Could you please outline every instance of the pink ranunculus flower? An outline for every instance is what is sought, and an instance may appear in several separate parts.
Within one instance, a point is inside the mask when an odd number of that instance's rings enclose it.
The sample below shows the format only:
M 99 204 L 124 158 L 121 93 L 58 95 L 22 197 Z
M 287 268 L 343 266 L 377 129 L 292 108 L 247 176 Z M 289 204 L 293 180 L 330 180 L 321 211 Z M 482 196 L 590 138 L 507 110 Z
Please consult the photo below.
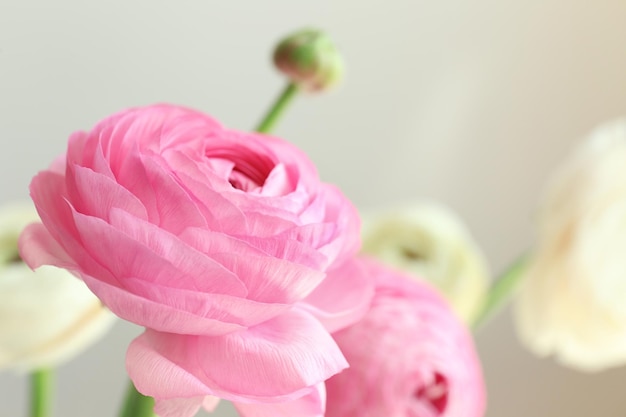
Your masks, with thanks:
M 417 281 L 398 272 L 368 260 L 363 260 L 376 283 L 376 292 L 370 308 L 365 317 L 355 324 L 333 334 L 349 363 L 349 368 L 326 381 L 327 399 L 327 417 L 481 417 L 485 409 L 485 391 L 480 364 L 469 333 L 440 295 L 426 283 Z
M 74 271 L 115 314 L 148 329 L 132 342 L 127 355 L 127 369 L 138 390 L 157 399 L 156 412 L 163 416 L 191 416 L 201 405 L 210 410 L 217 397 L 245 403 L 273 403 L 295 399 L 323 401 L 318 384 L 348 365 L 318 316 L 340 317 L 357 314 L 362 300 L 349 300 L 331 308 L 316 301 L 315 292 L 333 294 L 336 286 L 359 285 L 357 281 L 325 280 L 327 269 L 350 258 L 359 248 L 359 220 L 355 209 L 336 187 L 320 182 L 315 167 L 301 151 L 278 138 L 229 130 L 205 114 L 168 104 L 125 110 L 98 123 L 91 131 L 71 135 L 66 154 L 32 180 L 30 191 L 43 223 L 29 226 L 20 240 L 21 255 L 32 268 L 48 263 Z

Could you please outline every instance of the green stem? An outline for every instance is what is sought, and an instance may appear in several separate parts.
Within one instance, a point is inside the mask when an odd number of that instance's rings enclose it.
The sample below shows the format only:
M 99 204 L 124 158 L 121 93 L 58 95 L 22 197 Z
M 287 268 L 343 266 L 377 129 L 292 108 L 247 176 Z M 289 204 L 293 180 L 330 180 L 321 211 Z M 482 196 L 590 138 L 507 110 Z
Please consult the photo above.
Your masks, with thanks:
M 521 256 L 493 283 L 486 297 L 481 309 L 474 319 L 471 327 L 475 330 L 483 324 L 493 315 L 502 308 L 512 295 L 521 281 L 527 262 L 526 256 Z
M 138 392 L 131 380 L 129 384 L 124 404 L 119 417 L 153 417 L 154 415 L 153 409 L 155 403 L 152 397 L 145 396 Z
M 264 117 L 255 130 L 260 133 L 269 133 L 272 129 L 288 105 L 295 96 L 298 91 L 298 87 L 294 83 L 290 82 L 285 87 Z
M 48 417 L 52 415 L 52 406 L 54 394 L 54 371 L 50 369 L 41 369 L 32 373 L 30 378 L 31 388 L 31 394 L 30 413 L 31 417 Z

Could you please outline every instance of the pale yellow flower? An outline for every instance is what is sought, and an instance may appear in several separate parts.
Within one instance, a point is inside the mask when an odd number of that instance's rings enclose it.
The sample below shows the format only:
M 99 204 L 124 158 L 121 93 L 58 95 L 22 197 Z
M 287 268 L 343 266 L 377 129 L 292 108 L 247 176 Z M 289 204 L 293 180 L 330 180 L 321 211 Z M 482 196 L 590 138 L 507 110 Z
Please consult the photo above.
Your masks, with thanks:
M 17 245 L 18 236 L 23 228 L 29 223 L 38 221 L 37 213 L 31 204 L 23 203 L 0 208 L 0 369 L 10 368 L 22 370 L 29 370 L 56 365 L 71 358 L 99 338 L 114 323 L 114 317 L 87 288 L 84 283 L 65 270 L 47 266 L 40 268 L 34 272 L 20 260 Z
M 542 355 L 554 355 L 563 363 L 578 369 L 592 371 L 626 363 L 626 119 L 600 126 L 558 169 L 548 185 L 540 208 L 538 241 L 531 258 L 515 309 L 518 332 L 523 342 L 536 353 Z
M 489 276 L 487 264 L 484 256 L 460 218 L 451 210 L 437 203 L 415 203 L 376 213 L 364 213 L 362 233 L 363 241 L 362 252 L 371 255 L 389 265 L 426 280 L 438 288 L 448 300 L 455 311 L 463 320 L 469 323 L 480 305 L 487 289 Z

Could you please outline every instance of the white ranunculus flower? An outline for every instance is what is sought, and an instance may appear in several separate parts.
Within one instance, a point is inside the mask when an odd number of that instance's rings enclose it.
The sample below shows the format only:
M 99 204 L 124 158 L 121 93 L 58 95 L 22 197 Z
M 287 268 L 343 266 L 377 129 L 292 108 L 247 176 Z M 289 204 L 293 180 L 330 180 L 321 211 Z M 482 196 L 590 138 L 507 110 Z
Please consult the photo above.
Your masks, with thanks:
M 460 218 L 451 210 L 438 203 L 424 203 L 411 204 L 380 212 L 364 213 L 362 233 L 363 241 L 362 252 L 375 257 L 387 264 L 430 282 L 442 292 L 458 315 L 469 324 L 477 311 L 487 290 L 489 278 L 487 263 L 484 256 Z
M 0 208 L 0 370 L 8 368 L 23 370 L 29 370 L 56 365 L 72 357 L 101 336 L 114 323 L 114 317 L 87 288 L 83 282 L 64 270 L 52 267 L 42 267 L 34 272 L 19 259 L 17 243 L 19 234 L 26 225 L 39 219 L 32 204 L 20 203 Z
M 538 241 L 531 258 L 515 309 L 518 332 L 523 342 L 536 353 L 542 355 L 554 354 L 562 363 L 581 370 L 594 371 L 626 363 L 626 119 L 601 126 L 559 168 L 548 185 L 540 208 Z

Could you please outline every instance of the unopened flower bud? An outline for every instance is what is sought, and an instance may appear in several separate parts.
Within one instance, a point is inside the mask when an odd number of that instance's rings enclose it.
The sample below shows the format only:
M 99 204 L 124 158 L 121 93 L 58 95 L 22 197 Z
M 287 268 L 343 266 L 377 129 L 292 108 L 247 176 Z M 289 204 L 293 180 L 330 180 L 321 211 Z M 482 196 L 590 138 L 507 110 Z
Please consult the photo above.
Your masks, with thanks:
M 312 92 L 326 90 L 341 81 L 344 71 L 343 60 L 330 38 L 319 30 L 307 29 L 299 31 L 288 36 L 276 46 L 273 57 L 276 67 L 302 89 Z

